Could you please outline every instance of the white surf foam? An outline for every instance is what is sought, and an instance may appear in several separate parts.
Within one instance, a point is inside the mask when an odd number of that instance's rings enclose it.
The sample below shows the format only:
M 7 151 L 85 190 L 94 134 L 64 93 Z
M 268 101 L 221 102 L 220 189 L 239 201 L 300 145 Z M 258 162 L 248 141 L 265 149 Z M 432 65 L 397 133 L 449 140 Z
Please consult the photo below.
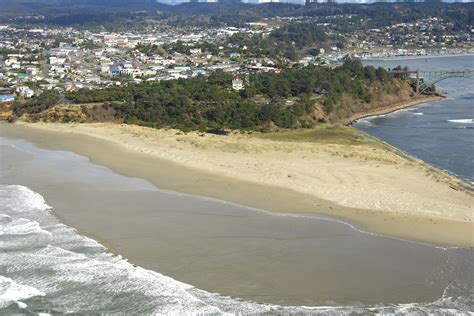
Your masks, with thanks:
M 38 211 L 51 209 L 50 205 L 47 205 L 43 197 L 39 194 L 31 190 L 26 187 L 18 185 L 5 185 L 0 187 L 0 205 L 8 205 L 9 212 L 15 214 L 26 212 L 28 212 L 31 210 L 38 210 Z M 15 198 L 12 198 L 12 192 L 16 193 L 15 194 Z
M 474 123 L 474 119 L 470 118 L 471 119 L 454 119 L 448 120 L 448 122 L 455 123 L 468 124 L 472 124 Z
M 0 308 L 4 308 L 14 303 L 18 303 L 19 307 L 24 308 L 28 305 L 24 304 L 19 301 L 25 299 L 35 296 L 43 296 L 46 294 L 33 287 L 26 285 L 22 285 L 17 283 L 13 280 L 6 277 L 0 276 Z
M 20 218 L 12 221 L 7 224 L 0 227 L 0 234 L 3 235 L 17 235 L 17 236 L 21 235 L 40 234 L 51 235 L 51 233 L 41 228 L 38 222 L 29 220 L 24 218 Z

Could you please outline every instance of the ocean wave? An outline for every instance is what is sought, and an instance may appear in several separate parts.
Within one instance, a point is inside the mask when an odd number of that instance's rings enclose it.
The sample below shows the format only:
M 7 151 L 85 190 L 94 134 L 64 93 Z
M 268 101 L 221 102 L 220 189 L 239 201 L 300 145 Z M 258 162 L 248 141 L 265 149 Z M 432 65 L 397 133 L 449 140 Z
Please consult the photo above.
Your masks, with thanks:
M 0 275 L 0 308 L 4 308 L 12 304 L 17 303 L 20 308 L 25 308 L 27 305 L 19 301 L 35 296 L 43 296 L 46 294 L 33 287 L 26 285 L 22 285 L 17 283 L 13 280 L 9 278 Z
M 135 266 L 122 257 L 111 254 L 100 243 L 81 235 L 74 229 L 61 223 L 49 212 L 50 208 L 40 195 L 23 186 L 0 186 L 0 208 L 4 214 L 0 217 L 6 219 L 6 228 L 1 227 L 6 234 L 0 235 L 0 242 L 9 242 L 9 251 L 0 251 L 0 272 L 5 276 L 0 276 L 0 313 L 12 314 L 23 311 L 38 313 L 53 310 L 57 313 L 93 313 L 114 312 L 138 314 L 288 314 L 340 314 L 443 313 L 469 314 L 472 302 L 465 293 L 470 291 L 465 284 L 448 286 L 442 298 L 434 302 L 391 305 L 323 306 L 283 306 L 246 301 L 208 292 L 178 281 L 154 271 Z M 39 238 L 28 248 L 24 249 L 25 235 L 38 237 L 44 236 L 49 238 Z M 20 228 L 15 232 L 14 227 Z
M 372 121 L 374 117 L 365 117 L 367 118 L 363 118 L 356 121 L 355 123 L 356 127 L 358 125 L 368 126 L 372 126 L 374 125 Z
M 44 234 L 50 236 L 51 233 L 41 228 L 38 222 L 29 220 L 24 218 L 20 218 L 9 222 L 9 223 L 0 227 L 0 235 L 21 236 L 33 234 Z
M 43 197 L 39 193 L 35 192 L 24 186 L 16 185 L 3 185 L 0 189 L 0 205 L 8 205 L 9 213 L 15 214 L 15 215 L 23 213 L 31 213 L 31 210 L 46 211 L 52 208 L 48 205 L 47 205 Z M 16 197 L 12 198 L 12 193 L 13 191 Z
M 470 118 L 471 119 L 455 119 L 447 120 L 448 122 L 455 123 L 468 124 L 472 124 L 474 123 L 474 119 Z
M 3 224 L 7 223 L 11 221 L 11 217 L 5 214 L 0 214 L 0 223 Z

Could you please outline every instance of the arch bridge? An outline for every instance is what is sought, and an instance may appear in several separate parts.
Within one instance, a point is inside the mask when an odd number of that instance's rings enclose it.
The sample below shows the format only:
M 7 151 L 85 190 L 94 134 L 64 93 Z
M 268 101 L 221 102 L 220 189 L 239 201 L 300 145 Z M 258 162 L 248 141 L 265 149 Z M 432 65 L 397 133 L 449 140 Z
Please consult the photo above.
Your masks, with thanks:
M 458 77 L 472 79 L 474 80 L 474 69 L 455 70 L 437 69 L 423 69 L 409 70 L 399 70 L 389 71 L 393 74 L 398 74 L 411 75 L 416 81 L 416 93 L 420 94 L 424 92 L 429 88 L 433 88 L 435 84 L 445 79 Z

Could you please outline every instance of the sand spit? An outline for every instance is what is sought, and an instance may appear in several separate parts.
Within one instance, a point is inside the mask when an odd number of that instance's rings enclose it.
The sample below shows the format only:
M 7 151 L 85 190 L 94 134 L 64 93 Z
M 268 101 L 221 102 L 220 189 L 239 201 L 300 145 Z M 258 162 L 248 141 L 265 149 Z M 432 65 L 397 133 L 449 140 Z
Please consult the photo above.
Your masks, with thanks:
M 71 150 L 89 157 L 95 162 L 105 165 L 122 174 L 146 178 L 159 187 L 226 200 L 248 206 L 279 212 L 319 213 L 350 220 L 371 232 L 445 245 L 464 246 L 474 246 L 473 186 L 446 173 L 436 169 L 356 130 L 341 126 L 322 126 L 313 130 L 265 134 L 233 134 L 224 136 L 194 132 L 185 133 L 175 130 L 159 130 L 131 125 L 121 125 L 106 123 L 86 124 L 25 123 L 20 122 L 1 134 L 23 137 L 39 144 Z M 138 154 L 147 159 L 155 159 L 158 170 L 164 161 L 174 164 L 172 176 L 182 180 L 164 179 L 151 171 L 149 165 L 137 163 Z M 93 140 L 115 145 L 121 153 L 120 158 L 105 147 L 88 145 Z M 194 178 L 186 183 L 186 172 L 193 172 Z M 75 138 L 68 139 L 73 134 Z

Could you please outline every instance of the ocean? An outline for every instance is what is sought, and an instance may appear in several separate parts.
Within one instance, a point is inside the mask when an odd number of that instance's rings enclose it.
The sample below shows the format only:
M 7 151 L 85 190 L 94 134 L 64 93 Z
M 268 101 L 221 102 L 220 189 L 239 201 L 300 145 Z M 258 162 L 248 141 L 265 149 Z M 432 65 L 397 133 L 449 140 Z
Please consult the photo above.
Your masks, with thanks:
M 470 182 L 474 182 L 474 80 L 465 78 L 449 78 L 436 84 L 437 88 L 446 94 L 446 99 L 436 102 L 417 106 L 381 116 L 365 118 L 353 125 L 355 127 L 399 148 L 412 155 L 440 168 L 448 171 Z M 388 68 L 393 68 L 398 65 L 405 66 L 411 69 L 474 69 L 474 56 L 460 56 L 456 57 L 446 57 L 407 59 L 384 61 L 368 61 L 363 63 Z

